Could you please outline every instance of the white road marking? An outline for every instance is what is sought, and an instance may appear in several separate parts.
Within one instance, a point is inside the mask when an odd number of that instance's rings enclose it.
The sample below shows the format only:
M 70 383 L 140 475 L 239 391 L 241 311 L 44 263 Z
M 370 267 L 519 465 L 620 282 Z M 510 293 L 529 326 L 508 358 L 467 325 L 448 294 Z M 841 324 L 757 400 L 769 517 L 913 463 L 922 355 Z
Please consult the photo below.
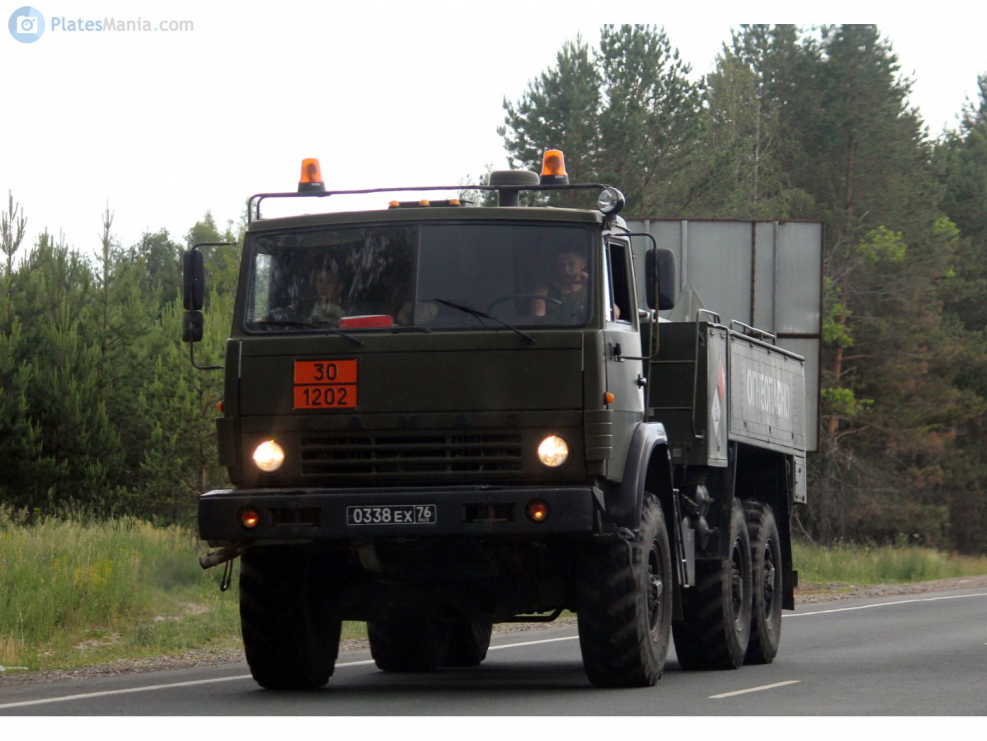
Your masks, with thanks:
M 850 611 L 864 610 L 895 605 L 923 602 L 932 602 L 945 600 L 962 599 L 976 597 L 987 597 L 987 592 L 967 595 L 958 595 L 930 598 L 920 598 L 873 604 L 854 607 L 841 608 L 802 613 L 790 613 L 783 616 L 785 618 L 793 618 Z
M 363 660 L 359 661 L 336 664 L 335 668 L 339 668 L 355 666 L 371 665 L 375 663 L 373 659 L 368 660 Z
M 0 704 L 0 710 L 103 697 L 158 690 L 252 679 L 250 674 L 236 676 L 130 688 L 72 695 L 60 697 L 10 703 Z M 577 639 L 578 636 L 566 637 L 493 646 L 488 650 L 495 650 Z M 373 659 L 336 664 L 336 668 L 373 665 Z
M 791 680 L 753 688 L 730 692 L 712 696 L 707 699 L 720 699 L 749 693 L 762 691 L 775 688 L 793 684 L 800 683 L 801 680 Z
M 546 639 L 533 641 L 495 646 L 490 646 L 488 650 L 495 650 L 518 647 L 528 646 L 562 641 L 577 640 L 579 636 L 569 636 L 560 638 Z
M 113 690 L 28 701 L 0 704 L 0 710 L 94 698 L 166 689 L 252 679 L 250 674 L 236 676 Z M 945 597 L 915 599 L 861 606 L 803 613 L 790 613 L 783 616 L 789 618 L 858 610 L 894 605 L 918 602 L 926 602 L 973 597 L 987 597 L 987 592 L 968 595 L 957 595 Z M 523 642 L 496 646 L 491 646 L 489 650 L 497 650 L 564 641 L 577 640 L 578 636 L 564 637 Z M 713 696 L 709 699 L 714 699 L 763 690 L 795 683 L 801 680 L 793 680 L 772 685 Z M 371 665 L 374 660 L 365 660 L 338 664 L 336 668 Z
M 0 710 L 5 709 L 24 707 L 86 699 L 173 688 L 193 686 L 214 683 L 251 679 L 251 675 L 244 675 L 203 680 L 139 687 L 72 695 L 61 697 L 11 703 L 0 704 Z

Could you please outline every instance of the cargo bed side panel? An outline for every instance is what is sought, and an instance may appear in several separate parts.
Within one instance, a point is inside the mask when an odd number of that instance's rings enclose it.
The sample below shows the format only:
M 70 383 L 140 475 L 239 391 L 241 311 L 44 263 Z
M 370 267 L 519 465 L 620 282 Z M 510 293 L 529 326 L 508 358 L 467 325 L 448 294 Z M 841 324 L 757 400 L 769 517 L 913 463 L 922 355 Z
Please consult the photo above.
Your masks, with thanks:
M 804 360 L 799 356 L 730 331 L 730 417 L 729 440 L 804 456 L 806 441 L 805 422 L 806 418 L 805 397 Z

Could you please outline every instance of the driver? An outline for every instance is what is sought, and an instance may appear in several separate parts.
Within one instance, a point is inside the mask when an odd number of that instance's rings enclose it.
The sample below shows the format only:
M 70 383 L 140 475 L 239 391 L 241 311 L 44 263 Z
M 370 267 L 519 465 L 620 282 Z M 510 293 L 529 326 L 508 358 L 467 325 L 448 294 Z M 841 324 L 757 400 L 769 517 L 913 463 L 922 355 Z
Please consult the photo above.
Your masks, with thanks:
M 587 270 L 588 261 L 583 251 L 573 247 L 566 247 L 556 253 L 552 264 L 551 277 L 548 283 L 534 288 L 531 293 L 538 296 L 545 296 L 548 300 L 530 299 L 529 315 L 556 317 L 563 321 L 581 321 L 586 318 L 589 305 L 589 276 Z

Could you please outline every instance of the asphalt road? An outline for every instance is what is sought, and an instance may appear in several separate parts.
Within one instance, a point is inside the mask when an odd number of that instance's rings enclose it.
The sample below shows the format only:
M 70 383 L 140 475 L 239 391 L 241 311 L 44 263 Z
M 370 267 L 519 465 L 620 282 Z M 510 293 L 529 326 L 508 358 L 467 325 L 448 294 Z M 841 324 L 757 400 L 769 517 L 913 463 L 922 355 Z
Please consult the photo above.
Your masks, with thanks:
M 97 678 L 41 685 L 0 686 L 0 716 L 210 716 L 429 715 L 698 716 L 847 715 L 987 716 L 987 590 L 975 589 L 910 596 L 806 605 L 794 613 L 785 613 L 781 651 L 773 664 L 716 672 L 683 672 L 672 654 L 663 677 L 653 689 L 598 690 L 591 687 L 583 674 L 575 627 L 496 635 L 487 659 L 479 668 L 412 675 L 395 675 L 378 671 L 366 651 L 342 654 L 328 686 L 316 692 L 267 692 L 253 683 L 245 664 Z

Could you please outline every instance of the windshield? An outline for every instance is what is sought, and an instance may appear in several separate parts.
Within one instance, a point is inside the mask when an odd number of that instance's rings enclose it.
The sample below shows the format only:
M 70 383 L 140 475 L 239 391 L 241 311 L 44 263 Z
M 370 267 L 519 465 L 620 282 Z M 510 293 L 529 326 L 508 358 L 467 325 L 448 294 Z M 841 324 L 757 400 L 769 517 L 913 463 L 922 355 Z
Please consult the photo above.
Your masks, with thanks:
M 590 316 L 592 291 L 591 230 L 571 225 L 460 224 L 383 225 L 254 235 L 250 242 L 252 263 L 246 321 L 248 331 L 302 332 L 330 328 L 348 330 L 391 327 L 460 328 L 504 330 L 506 323 L 512 327 L 582 326 Z

